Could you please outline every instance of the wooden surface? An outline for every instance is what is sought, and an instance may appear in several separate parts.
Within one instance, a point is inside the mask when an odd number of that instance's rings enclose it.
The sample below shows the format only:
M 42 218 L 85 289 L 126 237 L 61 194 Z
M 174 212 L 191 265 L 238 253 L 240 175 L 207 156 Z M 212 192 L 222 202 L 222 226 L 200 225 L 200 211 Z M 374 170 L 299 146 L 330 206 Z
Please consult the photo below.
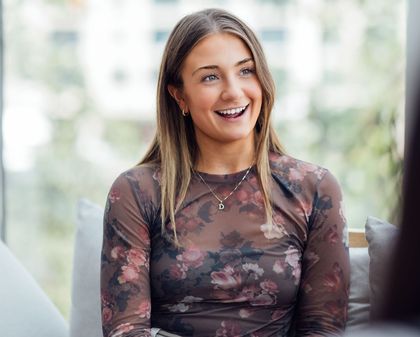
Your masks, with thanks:
M 368 245 L 368 243 L 366 239 L 364 230 L 359 230 L 351 229 L 353 230 L 349 230 L 349 241 L 350 247 L 355 247 L 353 248 L 362 247 L 367 247 Z

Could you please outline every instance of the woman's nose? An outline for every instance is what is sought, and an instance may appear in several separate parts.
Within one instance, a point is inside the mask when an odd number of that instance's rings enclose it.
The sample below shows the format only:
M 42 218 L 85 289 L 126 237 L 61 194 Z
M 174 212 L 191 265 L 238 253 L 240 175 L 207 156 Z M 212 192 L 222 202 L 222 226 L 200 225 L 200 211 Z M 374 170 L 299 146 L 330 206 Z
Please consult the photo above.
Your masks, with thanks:
M 228 101 L 235 100 L 241 97 L 242 93 L 242 89 L 238 80 L 236 79 L 227 79 L 225 83 L 221 97 L 223 100 Z

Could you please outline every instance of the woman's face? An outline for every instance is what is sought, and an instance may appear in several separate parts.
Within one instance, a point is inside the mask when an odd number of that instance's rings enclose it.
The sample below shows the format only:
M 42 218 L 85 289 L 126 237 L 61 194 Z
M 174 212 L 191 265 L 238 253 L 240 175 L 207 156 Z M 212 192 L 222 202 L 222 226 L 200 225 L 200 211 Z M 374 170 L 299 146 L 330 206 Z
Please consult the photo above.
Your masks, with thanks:
M 249 142 L 253 144 L 254 134 L 253 130 L 261 110 L 262 98 L 262 89 L 255 72 L 255 66 L 252 54 L 244 42 L 233 34 L 223 33 L 218 33 L 206 37 L 195 46 L 185 60 L 181 73 L 183 84 L 183 89 L 169 88 L 170 92 L 183 110 L 190 113 L 194 126 L 198 145 L 202 146 L 214 144 L 218 146 L 236 142 Z

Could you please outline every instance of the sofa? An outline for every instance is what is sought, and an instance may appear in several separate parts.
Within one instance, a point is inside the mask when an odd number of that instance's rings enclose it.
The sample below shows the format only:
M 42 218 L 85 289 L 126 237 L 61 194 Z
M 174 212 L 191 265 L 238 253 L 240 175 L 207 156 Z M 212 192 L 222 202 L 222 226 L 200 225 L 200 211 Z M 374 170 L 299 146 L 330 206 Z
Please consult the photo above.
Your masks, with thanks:
M 77 224 L 74 253 L 72 287 L 72 300 L 69 323 L 66 322 L 56 308 L 30 275 L 2 242 L 0 242 L 0 264 L 3 270 L 3 275 L 0 281 L 0 336 L 8 337 L 102 337 L 101 328 L 100 295 L 99 286 L 100 252 L 102 240 L 102 225 L 103 209 L 87 200 L 80 200 L 78 206 Z M 390 249 L 397 233 L 396 227 L 379 219 L 368 217 L 365 228 L 368 247 L 350 247 L 351 271 L 351 279 L 350 300 L 348 309 L 349 315 L 347 329 L 352 330 L 365 326 L 369 321 L 369 317 L 374 317 L 380 304 L 386 265 L 384 261 L 389 260 Z

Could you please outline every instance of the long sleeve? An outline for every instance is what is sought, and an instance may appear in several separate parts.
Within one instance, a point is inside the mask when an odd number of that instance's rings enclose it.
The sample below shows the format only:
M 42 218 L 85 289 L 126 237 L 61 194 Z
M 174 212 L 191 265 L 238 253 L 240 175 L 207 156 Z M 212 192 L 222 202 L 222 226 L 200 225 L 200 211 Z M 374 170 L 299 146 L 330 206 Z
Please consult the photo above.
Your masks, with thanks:
M 101 292 L 103 337 L 150 337 L 150 319 L 151 307 L 149 278 L 150 256 L 150 233 L 148 225 L 142 216 L 141 203 L 143 199 L 148 199 L 147 191 L 141 190 L 138 182 L 126 173 L 118 177 L 112 186 L 108 196 L 104 217 L 104 231 L 101 268 Z
M 338 184 L 334 177 L 327 171 L 318 184 L 314 198 L 314 206 L 309 220 L 308 237 L 302 261 L 302 278 L 300 286 L 296 311 L 296 323 L 295 328 L 296 336 L 340 336 L 344 329 L 347 316 L 349 277 L 350 268 L 347 241 L 347 231 L 346 220 L 343 213 L 342 198 L 341 192 Z

